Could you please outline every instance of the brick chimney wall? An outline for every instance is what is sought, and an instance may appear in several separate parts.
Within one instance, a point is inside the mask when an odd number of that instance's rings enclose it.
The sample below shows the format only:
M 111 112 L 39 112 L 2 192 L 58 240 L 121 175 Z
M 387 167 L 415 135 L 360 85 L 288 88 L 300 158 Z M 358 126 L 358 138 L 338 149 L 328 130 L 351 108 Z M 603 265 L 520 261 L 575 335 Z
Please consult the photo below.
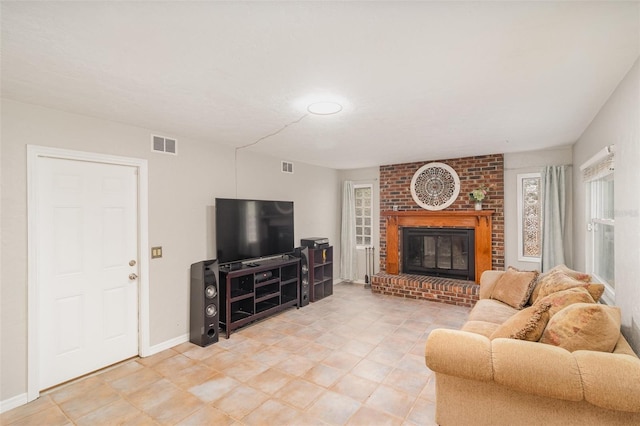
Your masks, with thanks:
M 413 176 L 418 169 L 424 165 L 433 162 L 438 162 L 446 164 L 455 170 L 460 180 L 460 192 L 456 200 L 444 211 L 462 211 L 474 209 L 474 204 L 469 197 L 470 192 L 482 185 L 491 185 L 488 195 L 483 202 L 483 209 L 496 211 L 492 216 L 492 270 L 504 270 L 504 154 L 494 154 L 492 155 L 478 156 L 444 160 L 427 161 L 380 166 L 380 211 L 392 211 L 395 205 L 399 211 L 416 210 L 423 210 L 413 199 L 410 187 Z M 380 223 L 380 265 L 381 271 L 385 271 L 386 261 L 386 224 L 383 216 Z

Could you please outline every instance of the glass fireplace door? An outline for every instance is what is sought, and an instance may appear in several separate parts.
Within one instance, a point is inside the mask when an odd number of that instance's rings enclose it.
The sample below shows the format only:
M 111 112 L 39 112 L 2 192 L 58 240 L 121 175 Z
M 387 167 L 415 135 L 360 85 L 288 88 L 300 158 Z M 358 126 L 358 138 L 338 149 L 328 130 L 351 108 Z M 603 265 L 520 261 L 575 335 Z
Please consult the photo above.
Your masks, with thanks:
M 467 279 L 473 279 L 475 272 L 473 257 L 474 253 L 474 230 L 466 229 L 412 228 L 403 228 L 403 272 L 409 273 Z

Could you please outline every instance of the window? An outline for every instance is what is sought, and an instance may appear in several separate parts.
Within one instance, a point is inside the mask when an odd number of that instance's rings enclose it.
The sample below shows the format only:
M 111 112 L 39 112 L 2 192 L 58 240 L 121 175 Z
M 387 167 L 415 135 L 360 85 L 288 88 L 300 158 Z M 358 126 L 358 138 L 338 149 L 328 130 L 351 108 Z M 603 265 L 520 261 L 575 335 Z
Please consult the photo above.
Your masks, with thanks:
M 588 272 L 594 276 L 597 280 L 605 285 L 605 293 L 603 298 L 608 301 L 613 301 L 615 292 L 615 255 L 614 232 L 615 228 L 614 207 L 614 169 L 613 146 L 606 148 L 595 156 L 581 167 L 586 187 L 587 229 L 587 257 L 586 262 Z
M 542 214 L 541 183 L 541 173 L 527 173 L 517 175 L 517 186 L 518 228 L 519 261 L 539 262 L 542 254 L 541 242 L 542 238 Z
M 355 185 L 354 189 L 355 207 L 356 237 L 356 244 L 359 248 L 372 245 L 372 185 Z

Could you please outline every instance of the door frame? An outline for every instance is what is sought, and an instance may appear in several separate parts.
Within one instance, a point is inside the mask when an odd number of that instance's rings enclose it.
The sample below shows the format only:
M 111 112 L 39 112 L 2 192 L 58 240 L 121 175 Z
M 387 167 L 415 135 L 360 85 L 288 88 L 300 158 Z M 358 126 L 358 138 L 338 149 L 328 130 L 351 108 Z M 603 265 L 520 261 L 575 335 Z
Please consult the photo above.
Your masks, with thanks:
M 138 353 L 141 357 L 150 354 L 149 260 L 146 254 L 149 253 L 148 222 L 148 163 L 146 159 L 119 156 L 32 145 L 27 145 L 27 184 L 28 254 L 27 305 L 28 309 L 27 324 L 27 402 L 33 401 L 40 396 L 39 381 L 39 364 L 38 293 L 39 285 L 37 272 L 38 267 L 36 259 L 38 235 L 37 222 L 39 212 L 36 210 L 38 173 L 37 160 L 41 158 L 61 159 L 136 167 L 138 174 L 137 199 L 139 276 L 138 281 Z

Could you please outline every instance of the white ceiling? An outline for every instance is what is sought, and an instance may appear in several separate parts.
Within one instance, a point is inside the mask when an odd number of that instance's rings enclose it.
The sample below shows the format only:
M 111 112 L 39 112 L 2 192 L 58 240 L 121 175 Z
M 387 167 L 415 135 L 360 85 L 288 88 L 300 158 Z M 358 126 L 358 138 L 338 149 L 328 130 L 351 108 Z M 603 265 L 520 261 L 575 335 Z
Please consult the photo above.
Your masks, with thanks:
M 571 144 L 577 140 L 639 55 L 639 15 L 638 3 L 606 2 L 256 2 L 2 2 L 2 93 L 4 97 L 144 127 L 164 135 L 193 138 L 238 148 L 280 131 L 247 149 L 281 158 L 341 169 L 505 152 L 517 152 Z M 344 103 L 342 113 L 331 116 L 304 115 L 311 95 L 338 96 Z

